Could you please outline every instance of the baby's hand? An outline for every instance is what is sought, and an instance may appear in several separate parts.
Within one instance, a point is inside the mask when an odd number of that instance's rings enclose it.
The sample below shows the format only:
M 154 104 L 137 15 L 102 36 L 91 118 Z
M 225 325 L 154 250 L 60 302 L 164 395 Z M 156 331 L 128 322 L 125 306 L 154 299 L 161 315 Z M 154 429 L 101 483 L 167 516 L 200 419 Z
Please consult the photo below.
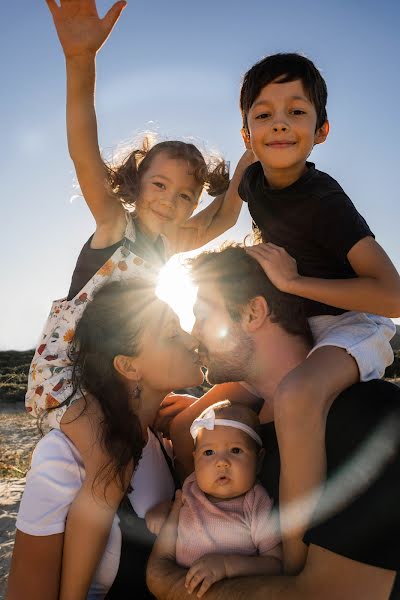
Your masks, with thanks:
M 215 582 L 219 581 L 227 577 L 225 558 L 223 554 L 208 554 L 197 560 L 191 567 L 186 575 L 185 586 L 191 595 L 197 586 L 200 586 L 196 596 L 201 598 Z
M 95 0 L 61 0 L 61 6 L 58 6 L 55 0 L 46 0 L 47 4 L 52 15 L 55 25 L 64 53 L 68 57 L 75 57 L 90 54 L 95 54 L 101 47 L 111 32 L 121 13 L 126 4 L 126 0 L 120 0 L 113 5 L 102 19 L 98 16 Z
M 150 509 L 145 516 L 146 525 L 149 531 L 154 534 L 158 535 L 161 529 L 169 514 L 172 505 L 172 501 L 165 501 Z
M 246 252 L 258 261 L 273 285 L 281 291 L 289 293 L 296 293 L 293 291 L 293 284 L 298 280 L 300 276 L 298 272 L 296 260 L 290 256 L 284 248 L 271 243 L 265 243 L 246 247 Z

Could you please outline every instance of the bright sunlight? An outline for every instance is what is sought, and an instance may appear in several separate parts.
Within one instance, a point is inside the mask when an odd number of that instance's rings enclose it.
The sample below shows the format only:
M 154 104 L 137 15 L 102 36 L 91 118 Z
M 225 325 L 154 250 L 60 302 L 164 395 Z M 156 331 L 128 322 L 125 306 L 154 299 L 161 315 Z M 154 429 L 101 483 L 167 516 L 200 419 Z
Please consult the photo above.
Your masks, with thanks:
M 193 285 L 190 278 L 189 273 L 182 264 L 182 259 L 178 256 L 173 256 L 160 272 L 158 285 L 156 291 L 159 298 L 168 303 L 178 316 L 180 320 L 182 328 L 187 331 L 191 332 L 194 322 L 193 307 L 196 296 L 196 289 Z

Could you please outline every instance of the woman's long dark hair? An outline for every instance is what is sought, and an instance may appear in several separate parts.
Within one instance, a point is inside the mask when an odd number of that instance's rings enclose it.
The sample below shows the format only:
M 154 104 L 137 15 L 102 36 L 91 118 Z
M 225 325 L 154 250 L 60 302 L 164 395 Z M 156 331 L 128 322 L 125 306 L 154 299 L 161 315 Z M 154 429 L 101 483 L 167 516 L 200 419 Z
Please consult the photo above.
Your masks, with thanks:
M 124 483 L 130 464 L 137 466 L 145 443 L 140 421 L 132 406 L 132 391 L 114 368 L 114 357 L 120 354 L 134 357 L 140 353 L 140 344 L 145 324 L 145 310 L 155 299 L 155 289 L 147 281 L 139 279 L 128 281 L 111 282 L 100 289 L 86 308 L 76 328 L 69 355 L 73 364 L 73 395 L 80 392 L 84 397 L 86 391 L 97 399 L 103 413 L 102 434 L 99 441 L 110 458 L 97 475 L 109 483 L 115 477 L 122 488 L 127 487 Z M 136 400 L 140 404 L 140 396 Z

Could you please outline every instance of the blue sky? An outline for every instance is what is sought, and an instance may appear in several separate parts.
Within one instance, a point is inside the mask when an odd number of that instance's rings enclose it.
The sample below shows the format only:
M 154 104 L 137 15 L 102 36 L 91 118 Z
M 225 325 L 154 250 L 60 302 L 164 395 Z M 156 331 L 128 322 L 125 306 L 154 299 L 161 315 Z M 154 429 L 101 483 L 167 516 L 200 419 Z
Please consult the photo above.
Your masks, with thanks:
M 326 78 L 329 92 L 328 113 L 332 128 L 328 141 L 311 154 L 320 169 L 328 172 L 340 182 L 400 270 L 398 180 L 400 127 L 399 122 L 400 84 L 398 60 L 400 53 L 400 3 L 393 1 L 348 0 L 267 2 L 226 0 L 195 2 L 156 0 L 146 3 L 131 0 L 98 59 L 97 104 L 101 145 L 108 154 L 120 144 L 127 144 L 141 132 L 152 128 L 165 138 L 194 138 L 195 142 L 220 151 L 234 164 L 242 153 L 238 97 L 241 75 L 263 55 L 283 51 L 299 51 L 313 59 Z M 2 6 L 0 49 L 2 58 L 1 129 L 2 233 L 0 240 L 3 262 L 3 283 L 0 301 L 0 349 L 34 347 L 53 299 L 66 294 L 79 249 L 93 231 L 94 223 L 82 199 L 75 196 L 73 167 L 66 148 L 64 106 L 64 60 L 45 1 L 20 0 Z M 250 229 L 250 220 L 244 207 L 238 225 L 223 237 L 241 240 Z M 99 11 L 102 15 L 112 2 L 98 1 Z

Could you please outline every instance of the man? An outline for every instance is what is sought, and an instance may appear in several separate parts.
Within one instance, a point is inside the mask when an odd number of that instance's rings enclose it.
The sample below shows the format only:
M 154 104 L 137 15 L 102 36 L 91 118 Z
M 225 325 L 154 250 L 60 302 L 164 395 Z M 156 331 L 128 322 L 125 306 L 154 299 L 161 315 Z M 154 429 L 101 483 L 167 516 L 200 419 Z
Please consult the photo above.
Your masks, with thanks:
M 336 399 L 328 416 L 326 438 L 328 480 L 304 538 L 308 548 L 307 560 L 302 571 L 296 576 L 264 576 L 227 579 L 213 585 L 204 597 L 212 599 L 320 599 L 382 600 L 400 598 L 400 477 L 399 427 L 400 421 L 400 390 L 391 384 L 376 380 L 351 387 Z M 187 473 L 190 469 L 192 444 L 188 436 L 188 424 L 207 405 L 223 397 L 254 404 L 259 396 L 265 400 L 261 415 L 266 455 L 261 481 L 277 500 L 279 456 L 272 418 L 270 400 L 281 381 L 306 358 L 311 345 L 310 333 L 301 303 L 296 297 L 283 295 L 272 286 L 257 263 L 240 248 L 229 247 L 223 251 L 199 255 L 192 263 L 194 278 L 199 287 L 195 311 L 196 321 L 194 333 L 200 341 L 199 354 L 207 369 L 209 382 L 221 383 L 176 418 L 171 431 L 180 462 Z M 148 586 L 158 599 L 179 600 L 190 597 L 185 588 L 185 570 L 176 565 L 173 554 L 178 508 L 177 502 L 154 548 L 148 567 Z M 303 511 L 293 510 L 294 519 Z M 223 384 L 226 380 L 238 383 Z M 245 382 L 246 389 L 238 382 Z

